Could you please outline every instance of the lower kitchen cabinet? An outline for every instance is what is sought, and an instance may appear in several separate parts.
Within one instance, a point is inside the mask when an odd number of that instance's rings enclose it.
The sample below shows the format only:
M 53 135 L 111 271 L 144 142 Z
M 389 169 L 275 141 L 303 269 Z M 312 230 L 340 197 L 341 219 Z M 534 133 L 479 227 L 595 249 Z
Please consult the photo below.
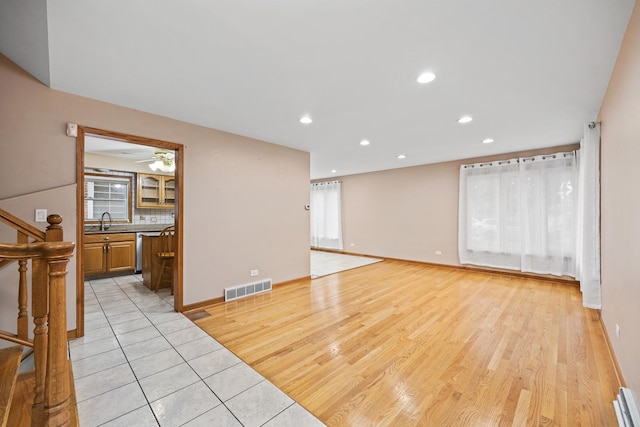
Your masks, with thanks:
M 98 275 L 110 273 L 131 272 L 135 271 L 136 260 L 135 233 L 106 233 L 104 234 L 92 234 L 84 236 L 84 246 L 83 250 L 84 272 L 84 276 Z

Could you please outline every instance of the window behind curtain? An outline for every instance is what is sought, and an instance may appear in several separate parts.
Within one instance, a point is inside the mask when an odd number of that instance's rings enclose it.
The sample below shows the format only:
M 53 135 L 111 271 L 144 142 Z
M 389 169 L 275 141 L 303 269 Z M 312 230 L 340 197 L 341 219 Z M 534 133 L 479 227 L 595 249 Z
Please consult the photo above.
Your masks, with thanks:
M 461 263 L 519 270 L 544 274 L 575 275 L 576 228 L 575 224 L 577 193 L 577 165 L 574 153 L 560 153 L 555 155 L 516 159 L 462 166 L 460 172 L 459 223 L 459 254 Z
M 341 193 L 341 181 L 326 182 L 311 184 L 310 217 L 311 215 L 311 247 L 342 250 L 343 248 L 342 236 Z
M 577 191 L 578 167 L 574 153 L 562 153 L 557 155 L 520 159 L 521 204 L 523 236 L 522 271 L 575 276 L 577 238 Z

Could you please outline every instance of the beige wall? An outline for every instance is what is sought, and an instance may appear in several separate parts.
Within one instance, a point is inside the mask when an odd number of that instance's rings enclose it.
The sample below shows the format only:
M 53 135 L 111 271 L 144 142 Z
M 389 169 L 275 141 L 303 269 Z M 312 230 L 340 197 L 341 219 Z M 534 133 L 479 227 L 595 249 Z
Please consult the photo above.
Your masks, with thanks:
M 640 160 L 640 2 L 636 3 L 600 112 L 601 128 L 601 224 L 602 246 L 602 316 L 627 385 L 635 391 L 636 397 L 640 398 L 640 205 L 640 186 L 632 173 Z M 620 338 L 616 337 L 616 324 L 621 328 Z
M 566 146 L 480 158 L 412 167 L 341 177 L 343 197 L 343 230 L 344 250 L 348 252 L 450 265 L 459 265 L 457 247 L 458 225 L 458 192 L 459 168 L 461 164 L 575 150 L 579 146 L 575 144 Z M 442 255 L 436 255 L 435 251 L 441 251 Z
M 64 135 L 67 121 L 91 127 L 185 144 L 184 167 L 184 303 L 188 304 L 222 296 L 223 288 L 269 277 L 276 283 L 309 275 L 309 217 L 304 208 L 309 199 L 309 154 L 299 151 L 251 139 L 49 89 L 4 57 L 0 56 L 0 135 L 2 153 L 0 160 L 0 200 L 14 196 L 75 183 L 76 141 Z M 259 277 L 250 277 L 249 269 L 260 269 Z M 68 228 L 66 234 L 72 241 L 78 238 Z M 73 206 L 76 198 L 65 202 Z M 25 206 L 27 211 L 39 206 Z
M 189 143 L 186 159 L 185 196 L 187 209 L 185 216 L 185 235 L 191 238 L 185 245 L 185 283 L 194 284 L 185 288 L 185 300 L 198 301 L 211 297 L 206 287 L 208 283 L 239 284 L 270 276 L 275 283 L 310 275 L 309 237 L 310 219 L 304 205 L 309 201 L 309 154 L 302 152 L 226 134 L 226 144 L 200 144 L 197 148 Z M 249 269 L 259 269 L 260 275 L 256 278 L 249 277 Z

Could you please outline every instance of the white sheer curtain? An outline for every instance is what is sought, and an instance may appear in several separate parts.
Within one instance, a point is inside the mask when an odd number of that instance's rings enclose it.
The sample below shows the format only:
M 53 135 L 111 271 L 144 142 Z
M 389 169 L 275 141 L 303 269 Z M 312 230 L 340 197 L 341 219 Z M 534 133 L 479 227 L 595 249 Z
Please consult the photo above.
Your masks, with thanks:
M 577 219 L 577 238 L 576 278 L 580 281 L 580 285 L 583 296 L 583 306 L 590 308 L 601 309 L 600 246 L 600 173 L 599 161 L 600 153 L 600 124 L 594 124 L 592 129 L 588 124 L 584 129 L 584 137 L 581 141 L 578 160 L 579 168 L 579 205 Z
M 512 269 L 520 269 L 520 229 L 519 208 L 518 159 L 500 161 L 470 165 L 462 165 L 460 170 L 459 197 L 459 255 L 461 263 Z
M 310 202 L 311 224 L 311 247 L 342 250 L 343 248 L 342 233 L 341 196 L 341 181 L 333 181 L 331 182 L 326 182 L 311 184 L 311 198 Z
M 574 153 L 560 153 L 553 155 L 460 166 L 459 218 L 459 255 L 461 263 L 557 275 L 575 275 L 575 226 L 577 198 L 577 167 Z
M 522 232 L 521 270 L 525 272 L 559 275 L 575 276 L 576 233 L 578 168 L 575 153 L 560 153 L 554 155 L 520 159 L 521 224 Z

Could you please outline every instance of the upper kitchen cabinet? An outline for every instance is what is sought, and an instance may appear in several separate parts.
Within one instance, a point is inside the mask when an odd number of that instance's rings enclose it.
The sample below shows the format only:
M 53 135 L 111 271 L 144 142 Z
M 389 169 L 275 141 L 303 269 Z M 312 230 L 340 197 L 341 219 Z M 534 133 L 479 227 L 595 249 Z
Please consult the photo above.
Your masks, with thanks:
M 150 208 L 173 209 L 175 205 L 175 179 L 173 176 L 163 175 L 147 174 L 139 173 L 137 181 L 137 207 L 142 208 Z

